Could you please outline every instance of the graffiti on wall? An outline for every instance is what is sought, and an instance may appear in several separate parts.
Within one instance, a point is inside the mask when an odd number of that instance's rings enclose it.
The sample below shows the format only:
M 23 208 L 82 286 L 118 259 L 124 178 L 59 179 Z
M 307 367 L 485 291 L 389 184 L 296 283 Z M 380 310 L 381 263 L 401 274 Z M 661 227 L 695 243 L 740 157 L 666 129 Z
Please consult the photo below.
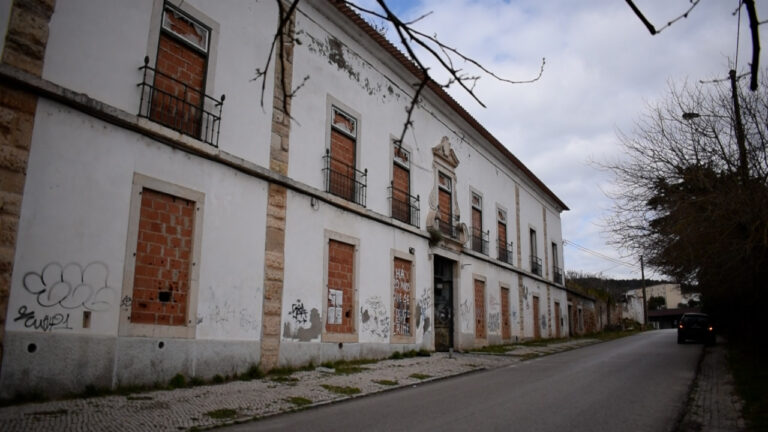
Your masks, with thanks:
M 460 324 L 462 331 L 467 332 L 471 332 L 471 323 L 473 322 L 474 318 L 472 314 L 472 308 L 469 303 L 469 299 L 466 299 L 460 304 L 459 308 L 460 320 L 461 324 Z
M 251 332 L 260 330 L 260 318 L 258 314 L 250 312 L 247 308 L 242 308 L 238 309 L 227 301 L 226 299 L 223 304 L 217 304 L 209 305 L 207 313 L 202 316 L 197 316 L 194 325 L 198 325 L 205 321 L 205 322 L 224 327 L 229 327 L 235 325 L 245 332 Z
M 430 328 L 430 318 L 428 315 L 428 311 L 430 311 L 431 303 L 429 295 L 429 291 L 425 288 L 420 296 L 416 305 L 416 325 L 417 329 L 422 328 L 424 333 L 428 332 Z
M 291 310 L 288 315 L 292 318 L 292 322 L 288 321 L 284 322 L 283 327 L 283 337 L 287 339 L 294 339 L 303 342 L 307 342 L 319 337 L 322 327 L 322 321 L 318 309 L 312 308 L 307 319 L 307 313 L 303 302 L 298 298 L 296 302 L 292 305 Z
M 28 309 L 28 307 L 21 305 L 17 311 L 17 315 L 14 319 L 15 322 L 21 321 L 25 328 L 29 328 L 46 332 L 54 330 L 73 330 L 69 325 L 70 313 L 38 314 L 33 310 Z
M 393 334 L 403 336 L 411 336 L 411 305 L 410 262 L 405 260 L 395 259 L 394 266 L 394 311 L 393 315 L 394 325 Z
M 540 325 L 541 329 L 546 329 L 547 327 L 547 318 L 545 315 L 541 315 L 540 320 Z
M 28 272 L 24 275 L 22 283 L 25 290 L 36 298 L 37 304 L 44 308 L 59 307 L 70 310 L 83 308 L 88 311 L 104 311 L 110 308 L 116 297 L 116 290 L 108 285 L 109 270 L 106 264 L 102 262 L 96 261 L 83 266 L 77 263 L 72 263 L 65 265 L 55 262 L 47 264 L 40 272 Z
M 385 304 L 379 296 L 374 296 L 367 299 L 361 308 L 361 314 L 362 330 L 372 336 L 380 338 L 389 338 L 390 322 Z
M 491 295 L 489 297 L 489 312 L 487 325 L 487 329 L 489 333 L 500 333 L 501 323 L 501 315 L 500 308 L 501 306 L 499 300 L 495 296 Z

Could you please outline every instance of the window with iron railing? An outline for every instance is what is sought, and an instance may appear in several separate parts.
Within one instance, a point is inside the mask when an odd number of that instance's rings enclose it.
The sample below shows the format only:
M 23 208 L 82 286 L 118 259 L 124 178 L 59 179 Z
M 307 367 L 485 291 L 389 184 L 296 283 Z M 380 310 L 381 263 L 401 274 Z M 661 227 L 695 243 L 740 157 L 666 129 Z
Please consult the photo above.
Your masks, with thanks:
M 331 157 L 330 150 L 326 149 L 323 172 L 325 180 L 325 191 L 345 199 L 356 203 L 364 207 L 366 206 L 367 170 L 359 171 L 352 166 Z
M 471 241 L 472 250 L 483 254 L 488 256 L 489 231 L 483 231 L 479 228 L 473 227 L 472 230 L 472 243 Z
M 541 276 L 542 274 L 542 259 L 534 256 L 531 256 L 531 272 L 537 275 Z
M 558 267 L 554 267 L 553 270 L 553 281 L 558 284 L 562 284 L 563 282 L 563 272 L 562 268 Z
M 420 203 L 420 198 L 418 195 L 415 197 L 402 190 L 395 187 L 393 181 L 387 191 L 391 202 L 391 217 L 419 228 Z
M 193 137 L 217 148 L 218 143 L 222 110 L 225 96 L 218 100 L 187 84 L 157 70 L 149 65 L 149 57 L 145 57 L 143 66 L 139 68 L 143 74 L 142 82 L 137 85 L 141 90 L 139 116 L 156 122 L 183 134 Z
M 458 222 L 458 217 L 452 217 L 448 220 L 442 217 L 435 218 L 438 224 L 439 231 L 444 235 L 450 238 L 454 239 L 458 239 L 458 230 L 457 226 Z
M 498 256 L 499 261 L 505 262 L 505 263 L 513 265 L 513 243 L 511 242 L 507 243 L 503 241 L 499 240 L 497 244 Z

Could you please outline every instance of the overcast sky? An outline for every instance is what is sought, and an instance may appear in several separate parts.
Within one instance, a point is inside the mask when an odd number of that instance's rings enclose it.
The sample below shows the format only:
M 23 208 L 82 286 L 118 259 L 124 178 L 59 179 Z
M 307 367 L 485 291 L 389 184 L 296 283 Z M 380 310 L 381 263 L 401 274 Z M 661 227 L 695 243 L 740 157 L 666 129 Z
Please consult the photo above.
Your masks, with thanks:
M 604 228 L 612 203 L 605 193 L 612 186 L 612 176 L 598 169 L 592 161 L 613 160 L 622 156 L 616 132 L 632 133 L 635 122 L 650 103 L 664 97 L 670 82 L 694 81 L 725 77 L 736 56 L 738 17 L 734 14 L 739 0 L 702 0 L 689 16 L 653 37 L 623 0 L 473 0 L 387 0 L 402 18 L 412 19 L 431 11 L 431 15 L 417 23 L 415 27 L 468 54 L 499 75 L 516 80 L 528 79 L 537 75 L 542 56 L 546 58 L 546 68 L 540 81 L 526 85 L 509 85 L 484 76 L 475 91 L 488 108 L 482 108 L 457 88 L 448 89 L 450 93 L 496 137 L 554 191 L 571 209 L 562 214 L 563 238 L 602 254 L 636 264 L 640 258 L 627 256 L 610 245 Z M 583 252 L 571 245 L 565 245 L 565 271 L 577 270 L 619 278 L 640 276 L 639 268 L 630 268 Z M 657 29 L 690 7 L 689 0 L 634 0 Z M 743 9 L 738 65 L 739 72 L 747 71 L 751 50 L 748 22 Z M 758 18 L 768 19 L 767 2 L 758 2 Z M 361 0 L 361 4 L 373 4 L 374 0 Z M 391 39 L 395 34 L 390 30 L 387 35 Z

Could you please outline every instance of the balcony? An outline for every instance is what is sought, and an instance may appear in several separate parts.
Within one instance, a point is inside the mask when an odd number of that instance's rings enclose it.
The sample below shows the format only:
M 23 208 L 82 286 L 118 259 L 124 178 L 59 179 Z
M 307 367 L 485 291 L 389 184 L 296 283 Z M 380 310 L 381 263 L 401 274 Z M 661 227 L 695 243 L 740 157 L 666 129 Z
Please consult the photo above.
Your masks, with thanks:
M 542 261 L 539 257 L 531 256 L 531 272 L 539 276 L 543 275 L 542 274 Z
M 360 171 L 349 165 L 337 159 L 332 158 L 330 154 L 330 150 L 326 148 L 326 153 L 323 158 L 324 162 L 323 172 L 325 180 L 325 191 L 358 204 L 364 207 L 366 206 L 367 170 Z
M 513 258 L 514 257 L 513 252 L 513 244 L 511 241 L 509 244 L 499 241 L 497 241 L 498 260 L 504 262 L 508 264 L 514 265 Z
M 472 229 L 471 242 L 472 250 L 483 254 L 488 255 L 489 230 L 484 232 L 481 229 L 473 227 Z
M 459 237 L 459 231 L 457 227 L 458 222 L 458 218 L 455 218 L 451 215 L 448 216 L 447 220 L 440 216 L 439 209 L 438 207 L 438 212 L 435 218 L 435 222 L 437 223 L 439 231 L 445 236 L 451 239 L 457 240 Z
M 140 104 L 138 116 L 151 120 L 176 131 L 202 141 L 214 147 L 218 147 L 222 107 L 225 98 L 224 94 L 219 101 L 177 79 L 162 73 L 149 66 L 149 57 L 145 57 L 144 64 L 139 69 L 143 74 L 142 82 L 136 85 L 141 89 Z
M 391 217 L 419 228 L 420 206 L 420 199 L 418 195 L 415 197 L 406 192 L 394 187 L 393 182 L 388 188 L 389 197 L 391 204 Z
M 553 281 L 558 284 L 563 284 L 563 269 L 559 267 L 555 266 L 553 268 Z

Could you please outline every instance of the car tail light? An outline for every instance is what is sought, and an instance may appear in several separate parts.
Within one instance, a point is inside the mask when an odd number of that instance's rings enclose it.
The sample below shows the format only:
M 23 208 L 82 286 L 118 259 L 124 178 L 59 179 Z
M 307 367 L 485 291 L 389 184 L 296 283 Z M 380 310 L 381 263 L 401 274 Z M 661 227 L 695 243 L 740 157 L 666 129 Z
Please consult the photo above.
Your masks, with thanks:
M 713 327 L 711 326 L 709 327 L 708 328 L 709 331 L 713 331 Z
M 680 324 L 679 327 L 681 329 L 685 328 L 684 327 L 683 324 Z

